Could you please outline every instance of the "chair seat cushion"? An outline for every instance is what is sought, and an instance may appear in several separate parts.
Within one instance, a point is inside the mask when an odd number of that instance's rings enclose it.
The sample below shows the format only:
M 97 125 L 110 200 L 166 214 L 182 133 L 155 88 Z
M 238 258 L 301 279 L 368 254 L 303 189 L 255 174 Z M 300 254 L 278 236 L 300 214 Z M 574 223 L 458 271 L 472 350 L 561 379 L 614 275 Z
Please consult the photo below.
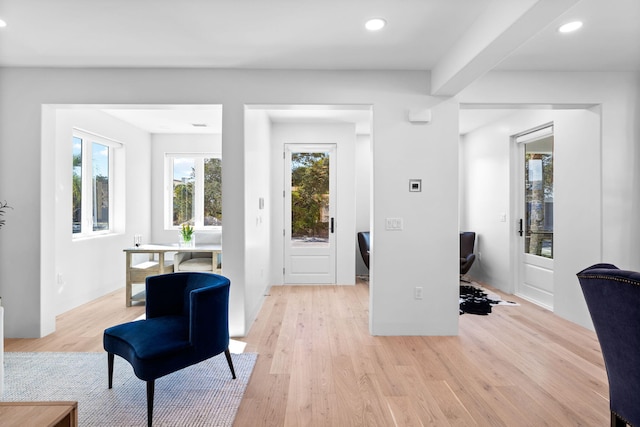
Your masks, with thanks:
M 178 266 L 178 271 L 212 271 L 212 258 L 210 257 L 204 258 L 198 257 L 194 258 L 181 262 Z
M 140 360 L 148 360 L 166 357 L 184 350 L 190 347 L 188 327 L 188 319 L 183 316 L 166 316 L 131 322 L 105 329 L 104 338 L 105 350 L 120 355 L 131 362 L 125 354 L 129 354 Z

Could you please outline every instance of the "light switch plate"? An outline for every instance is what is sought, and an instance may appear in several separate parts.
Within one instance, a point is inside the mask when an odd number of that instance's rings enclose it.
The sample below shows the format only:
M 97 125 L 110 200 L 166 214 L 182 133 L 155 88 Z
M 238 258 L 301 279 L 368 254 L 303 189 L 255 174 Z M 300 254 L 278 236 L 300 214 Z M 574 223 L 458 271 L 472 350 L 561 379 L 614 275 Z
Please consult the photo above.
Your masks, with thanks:
M 403 229 L 403 219 L 401 218 L 386 218 L 385 226 L 386 230 L 395 231 L 399 231 Z

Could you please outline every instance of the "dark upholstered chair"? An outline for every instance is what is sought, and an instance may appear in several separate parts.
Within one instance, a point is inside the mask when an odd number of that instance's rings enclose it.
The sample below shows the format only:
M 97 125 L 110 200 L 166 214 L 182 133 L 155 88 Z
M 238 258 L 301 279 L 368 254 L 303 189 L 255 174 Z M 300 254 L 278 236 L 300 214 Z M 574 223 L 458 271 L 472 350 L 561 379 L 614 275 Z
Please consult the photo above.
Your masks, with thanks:
M 228 308 L 230 284 L 229 279 L 216 274 L 200 272 L 182 272 L 146 277 L 146 319 L 131 322 L 108 328 L 104 331 L 103 342 L 108 355 L 108 387 L 112 389 L 114 355 L 119 355 L 131 364 L 136 376 L 147 383 L 147 404 L 148 426 L 152 425 L 154 391 L 155 379 L 195 364 L 224 352 L 233 378 L 236 377 L 229 350 Z
M 363 261 L 367 268 L 369 268 L 370 243 L 370 232 L 359 232 L 357 235 L 359 248 Z
M 609 383 L 609 396 L 611 415 L 611 426 L 621 427 L 627 425 L 640 426 L 640 273 L 622 270 L 610 264 L 597 264 L 577 274 L 595 329 L 603 355 Z
M 474 248 L 475 242 L 475 232 L 460 232 L 460 274 L 464 275 L 468 272 L 475 260 Z

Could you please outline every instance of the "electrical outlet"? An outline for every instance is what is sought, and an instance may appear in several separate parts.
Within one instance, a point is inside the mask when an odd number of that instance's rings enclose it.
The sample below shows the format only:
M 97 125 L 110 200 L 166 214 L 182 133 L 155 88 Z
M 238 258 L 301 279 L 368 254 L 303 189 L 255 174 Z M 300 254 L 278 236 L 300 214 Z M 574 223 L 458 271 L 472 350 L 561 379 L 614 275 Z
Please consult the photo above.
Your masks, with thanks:
M 423 288 L 421 287 L 415 287 L 414 292 L 414 299 L 419 300 L 421 300 L 423 297 Z

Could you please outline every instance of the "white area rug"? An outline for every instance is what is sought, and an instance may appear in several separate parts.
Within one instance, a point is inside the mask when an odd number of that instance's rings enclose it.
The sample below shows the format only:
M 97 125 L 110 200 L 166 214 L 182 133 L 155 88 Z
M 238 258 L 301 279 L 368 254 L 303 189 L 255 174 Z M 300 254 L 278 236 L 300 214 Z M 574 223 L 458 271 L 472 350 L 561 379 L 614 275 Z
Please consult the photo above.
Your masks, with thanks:
M 113 388 L 108 390 L 107 353 L 27 353 L 5 352 L 5 388 L 1 401 L 78 401 L 79 426 L 141 426 L 147 424 L 146 383 L 135 376 L 130 365 L 120 357 L 115 357 Z M 233 380 L 224 353 L 218 356 L 156 380 L 153 425 L 177 427 L 184 426 L 232 426 L 238 408 L 257 358 L 255 353 L 231 354 L 238 379 Z

